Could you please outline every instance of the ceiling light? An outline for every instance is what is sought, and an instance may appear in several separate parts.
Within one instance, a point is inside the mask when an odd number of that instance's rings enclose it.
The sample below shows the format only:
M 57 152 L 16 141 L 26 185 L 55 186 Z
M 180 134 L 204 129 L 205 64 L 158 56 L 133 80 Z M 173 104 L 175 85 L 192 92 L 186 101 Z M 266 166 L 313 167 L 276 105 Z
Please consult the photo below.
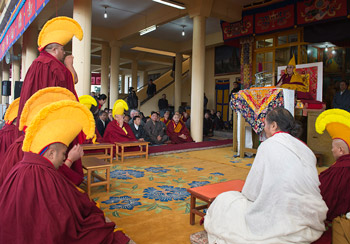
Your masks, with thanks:
M 105 7 L 104 17 L 105 19 L 109 16 L 107 16 L 107 10 L 106 12 L 107 7 Z
M 327 52 L 328 50 L 328 46 L 326 45 L 325 51 Z
M 336 53 L 336 51 L 334 50 L 332 50 L 332 54 L 335 55 Z
M 153 25 L 151 26 L 139 31 L 140 35 L 144 35 L 155 30 L 156 30 L 156 25 Z
M 156 2 L 169 6 L 179 9 L 185 9 L 185 7 L 183 3 L 172 0 L 154 0 L 152 1 Z
M 183 30 L 182 31 L 182 36 L 185 36 L 185 29 L 184 31 L 185 25 L 182 25 Z

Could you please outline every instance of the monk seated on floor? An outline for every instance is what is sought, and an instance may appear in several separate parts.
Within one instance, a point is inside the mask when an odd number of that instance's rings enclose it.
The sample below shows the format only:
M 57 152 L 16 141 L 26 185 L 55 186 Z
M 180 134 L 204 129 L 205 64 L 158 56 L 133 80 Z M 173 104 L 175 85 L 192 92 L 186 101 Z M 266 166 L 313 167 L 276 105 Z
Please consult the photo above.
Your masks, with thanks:
M 127 122 L 124 121 L 124 110 L 128 110 L 128 106 L 126 102 L 123 100 L 119 99 L 114 103 L 113 110 L 113 116 L 114 120 L 108 123 L 108 124 L 104 133 L 103 140 L 104 142 L 111 143 L 120 142 L 137 141 L 134 134 L 133 134 L 132 130 Z
M 350 113 L 341 109 L 329 109 L 320 114 L 316 121 L 316 131 L 321 134 L 326 129 L 333 140 L 332 143 L 332 152 L 336 162 L 326 170 L 321 173 L 319 177 L 321 185 L 320 186 L 321 194 L 329 209 L 327 216 L 327 220 L 332 221 L 334 218 L 350 212 L 350 156 Z
M 158 113 L 154 111 L 152 111 L 151 114 L 151 120 L 150 120 L 146 123 L 144 128 L 148 139 L 151 144 L 163 144 L 167 142 L 168 142 L 168 137 L 166 134 L 165 129 L 166 131 L 164 123 L 159 121 Z
M 294 119 L 288 110 L 281 108 L 276 108 L 268 113 L 265 122 L 265 132 L 268 139 L 260 144 L 256 157 L 245 182 L 242 192 L 231 191 L 220 194 L 209 207 L 204 223 L 208 235 L 209 243 L 309 243 L 318 239 L 325 229 L 324 220 L 326 219 L 327 207 L 319 191 L 319 181 L 316 166 L 316 158 L 313 152 L 301 141 L 295 137 L 301 127 Z
M 24 158 L 11 171 L 0 189 L 0 207 L 1 211 L 0 226 L 0 243 L 121 243 L 129 243 L 129 238 L 121 231 L 114 231 L 115 226 L 114 222 L 106 223 L 104 213 L 97 207 L 95 202 L 91 201 L 86 193 L 81 193 L 72 182 L 56 171 L 64 162 L 68 146 L 82 130 L 89 139 L 94 135 L 95 131 L 94 119 L 92 113 L 83 105 L 75 101 L 66 100 L 54 103 L 45 107 L 36 115 L 27 129 L 23 145 Z
M 193 142 L 193 141 L 188 130 L 183 122 L 180 121 L 180 115 L 176 113 L 175 113 L 172 119 L 167 126 L 167 134 L 169 137 L 172 143 L 177 144 L 189 142 Z
M 170 120 L 170 111 L 166 111 L 163 116 L 164 117 L 160 118 L 161 123 L 162 122 L 167 126 L 169 124 Z

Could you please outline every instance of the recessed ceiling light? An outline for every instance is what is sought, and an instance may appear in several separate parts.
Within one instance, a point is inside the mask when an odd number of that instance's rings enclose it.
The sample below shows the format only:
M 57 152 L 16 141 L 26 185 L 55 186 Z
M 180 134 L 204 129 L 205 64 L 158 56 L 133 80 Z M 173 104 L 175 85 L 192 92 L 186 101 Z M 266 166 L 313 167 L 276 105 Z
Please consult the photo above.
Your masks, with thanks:
M 186 8 L 184 4 L 183 3 L 172 0 L 154 0 L 152 1 L 156 2 L 169 6 L 179 9 L 184 9 Z

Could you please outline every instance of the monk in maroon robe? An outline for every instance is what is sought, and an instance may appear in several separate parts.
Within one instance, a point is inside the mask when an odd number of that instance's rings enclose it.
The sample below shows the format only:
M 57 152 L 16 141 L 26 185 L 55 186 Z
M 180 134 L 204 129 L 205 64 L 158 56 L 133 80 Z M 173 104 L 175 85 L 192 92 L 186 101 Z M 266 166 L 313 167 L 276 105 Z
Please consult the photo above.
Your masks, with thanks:
M 20 133 L 16 125 L 14 124 L 5 124 L 3 128 L 0 131 L 0 169 L 2 164 L 2 159 L 3 159 L 6 152 L 8 148 L 16 139 Z
M 331 221 L 335 218 L 350 211 L 350 158 L 349 149 L 345 142 L 339 139 L 334 139 L 332 143 L 332 151 L 336 161 L 333 165 L 326 170 L 321 173 L 319 177 L 321 185 L 320 186 L 321 194 L 329 209 L 327 213 L 327 220 Z M 344 153 L 336 153 L 340 151 Z
M 106 223 L 104 214 L 88 196 L 78 191 L 74 185 L 62 175 L 57 172 L 54 166 L 49 160 L 42 156 L 29 152 L 24 152 L 23 160 L 15 166 L 0 189 L 0 207 L 2 214 L 0 221 L 0 243 L 115 243 L 126 243 L 130 240 L 121 231 L 113 232 L 115 225 L 114 223 Z
M 122 142 L 133 141 L 137 141 L 137 140 L 130 127 L 126 122 L 125 124 L 122 120 L 119 124 L 117 119 L 114 120 L 107 124 L 107 126 L 103 137 L 103 141 L 109 143 Z
M 173 118 L 169 123 L 167 126 L 167 134 L 172 143 L 177 144 L 189 142 L 193 142 L 193 141 L 188 130 L 185 125 L 180 119 L 180 117 L 178 113 L 174 114 Z

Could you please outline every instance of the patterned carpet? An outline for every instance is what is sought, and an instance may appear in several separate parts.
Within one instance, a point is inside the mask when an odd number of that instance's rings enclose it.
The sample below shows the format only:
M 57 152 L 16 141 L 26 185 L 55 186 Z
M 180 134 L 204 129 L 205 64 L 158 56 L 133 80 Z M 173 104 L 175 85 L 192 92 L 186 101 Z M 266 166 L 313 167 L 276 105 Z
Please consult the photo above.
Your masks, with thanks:
M 127 158 L 122 165 L 119 160 L 111 166 L 111 191 L 107 194 L 104 186 L 92 188 L 92 198 L 101 204 L 102 209 L 108 217 L 120 227 L 137 243 L 190 243 L 189 238 L 190 234 L 203 230 L 203 226 L 198 225 L 200 218 L 196 216 L 196 224 L 193 226 L 189 224 L 190 197 L 187 188 L 234 179 L 245 179 L 254 159 L 234 159 L 232 147 L 221 148 L 164 155 L 152 156 L 147 160 L 143 158 Z

